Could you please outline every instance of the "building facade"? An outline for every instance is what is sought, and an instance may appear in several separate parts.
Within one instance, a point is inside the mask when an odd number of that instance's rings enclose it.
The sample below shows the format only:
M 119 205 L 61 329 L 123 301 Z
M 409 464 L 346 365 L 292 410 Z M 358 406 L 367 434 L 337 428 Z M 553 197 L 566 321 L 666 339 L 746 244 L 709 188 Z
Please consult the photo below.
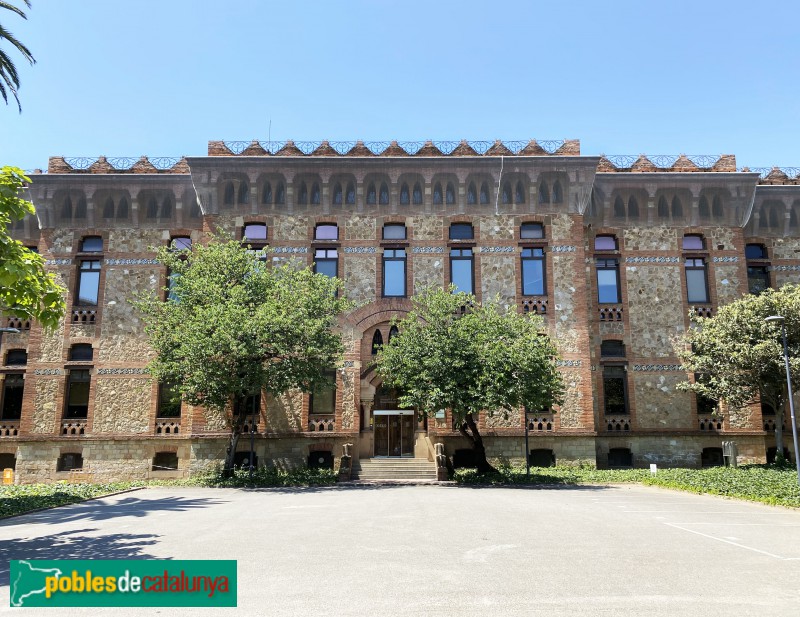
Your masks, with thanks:
M 258 463 L 286 467 L 336 460 L 347 442 L 357 457 L 402 456 L 432 459 L 436 442 L 452 457 L 464 446 L 447 413 L 426 420 L 400 409 L 371 366 L 375 347 L 391 338 L 390 320 L 409 311 L 411 295 L 431 286 L 455 285 L 484 299 L 497 296 L 511 310 L 541 314 L 560 351 L 567 398 L 559 408 L 527 416 L 532 461 L 623 466 L 701 466 L 720 462 L 722 440 L 736 440 L 741 461 L 765 461 L 774 445 L 775 410 L 754 406 L 720 415 L 713 404 L 676 388 L 687 379 L 677 355 L 680 336 L 689 326 L 689 311 L 713 316 L 719 306 L 761 288 L 800 281 L 800 181 L 797 170 L 738 170 L 733 156 L 614 157 L 581 155 L 578 141 L 557 142 L 319 143 L 209 142 L 208 156 L 176 159 L 51 159 L 46 173 L 33 173 L 27 195 L 38 212 L 12 229 L 12 236 L 40 252 L 68 291 L 66 319 L 54 334 L 10 317 L 2 321 L 21 332 L 3 336 L 0 351 L 0 468 L 15 467 L 18 482 L 53 481 L 81 468 L 95 479 L 182 476 L 218 464 L 224 459 L 227 431 L 224 418 L 172 401 L 166 388 L 151 381 L 145 367 L 153 354 L 131 301 L 136 294 L 162 290 L 167 272 L 154 260 L 154 246 L 202 243 L 215 228 L 274 249 L 273 259 L 294 258 L 342 281 L 356 308 L 341 320 L 346 360 L 335 372 L 336 389 L 273 399 L 255 396 L 247 404 Z M 481 417 L 479 423 L 491 459 L 524 460 L 525 413 Z M 246 438 L 239 445 L 243 458 L 251 446 Z

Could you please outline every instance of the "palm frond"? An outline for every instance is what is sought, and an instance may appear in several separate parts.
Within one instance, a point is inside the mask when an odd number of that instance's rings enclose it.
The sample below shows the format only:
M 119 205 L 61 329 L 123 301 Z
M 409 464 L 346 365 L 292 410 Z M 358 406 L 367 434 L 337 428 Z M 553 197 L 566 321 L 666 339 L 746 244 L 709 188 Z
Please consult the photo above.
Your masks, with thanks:
M 18 50 L 28 62 L 34 65 L 35 61 L 29 49 L 10 32 L 0 25 L 0 41 L 7 40 Z
M 0 0 L 0 9 L 6 9 L 11 11 L 17 14 L 23 18 L 27 20 L 26 14 L 22 10 L 8 2 L 4 0 Z M 30 0 L 23 0 L 28 8 L 31 8 L 31 4 Z

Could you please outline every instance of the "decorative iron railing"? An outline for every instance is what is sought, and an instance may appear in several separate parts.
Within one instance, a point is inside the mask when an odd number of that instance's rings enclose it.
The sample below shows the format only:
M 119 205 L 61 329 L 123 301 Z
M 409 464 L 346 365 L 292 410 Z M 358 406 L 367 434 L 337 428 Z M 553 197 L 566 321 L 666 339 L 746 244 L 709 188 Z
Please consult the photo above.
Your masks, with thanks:
M 234 155 L 251 154 L 274 155 L 278 154 L 315 155 L 343 156 L 359 154 L 379 156 L 393 154 L 414 156 L 427 154 L 445 156 L 464 154 L 479 155 L 496 155 L 555 154 L 566 144 L 568 140 L 530 140 L 495 141 L 443 140 L 403 141 L 378 140 L 374 141 L 264 141 L 260 140 L 240 141 L 222 141 L 223 146 Z

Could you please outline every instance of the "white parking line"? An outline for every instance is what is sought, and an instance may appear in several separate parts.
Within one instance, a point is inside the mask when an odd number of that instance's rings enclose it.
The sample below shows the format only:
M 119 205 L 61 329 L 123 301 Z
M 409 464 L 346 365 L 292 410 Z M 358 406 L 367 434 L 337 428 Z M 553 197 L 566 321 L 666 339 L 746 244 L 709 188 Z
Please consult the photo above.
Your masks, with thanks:
M 778 555 L 759 549 L 726 539 L 707 534 L 675 524 L 666 522 L 662 524 L 684 531 L 717 541 L 735 546 L 754 552 L 758 553 L 780 560 L 800 560 L 800 557 L 785 557 Z

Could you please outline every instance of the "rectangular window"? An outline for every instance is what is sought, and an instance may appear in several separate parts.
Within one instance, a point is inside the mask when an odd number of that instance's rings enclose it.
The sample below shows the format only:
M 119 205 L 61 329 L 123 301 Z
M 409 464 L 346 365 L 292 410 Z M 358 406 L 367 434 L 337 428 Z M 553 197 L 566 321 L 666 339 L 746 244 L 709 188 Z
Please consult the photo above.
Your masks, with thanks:
M 522 295 L 546 295 L 545 286 L 544 250 L 541 248 L 522 248 Z
M 81 252 L 102 252 L 103 248 L 103 242 L 101 237 L 97 236 L 88 236 L 83 239 L 81 243 Z
M 687 292 L 687 298 L 689 303 L 708 303 L 709 299 L 708 294 L 705 263 L 703 259 L 691 258 L 685 259 L 685 265 Z
M 388 297 L 405 297 L 406 293 L 406 253 L 404 249 L 385 249 L 383 255 L 383 296 Z
M 383 240 L 406 240 L 406 228 L 404 224 L 386 224 L 383 228 Z
M 68 377 L 66 398 L 67 402 L 65 417 L 70 419 L 75 418 L 86 418 L 88 413 L 89 394 L 90 384 L 90 374 L 88 370 L 71 370 Z
M 247 396 L 238 398 L 235 402 L 234 407 L 234 414 L 238 416 L 243 414 L 248 416 L 259 415 L 260 413 L 260 407 L 261 395 L 260 392 L 248 395 Z
M 338 229 L 337 225 L 333 224 L 318 224 L 315 229 L 315 240 L 338 240 Z
M 752 266 L 748 265 L 747 269 L 748 285 L 748 290 L 750 294 L 759 294 L 770 287 L 770 279 L 768 269 L 766 266 Z
M 473 226 L 469 223 L 454 223 L 450 225 L 449 233 L 449 237 L 451 240 L 462 239 L 474 239 L 474 233 Z
M 540 239 L 544 238 L 544 229 L 542 223 L 523 223 L 520 228 L 520 239 Z
M 624 414 L 628 414 L 627 403 L 626 380 L 625 369 L 621 366 L 604 366 L 603 371 L 604 413 L 607 415 Z
M 158 402 L 157 417 L 162 418 L 179 418 L 181 414 L 181 400 L 180 395 L 176 388 L 171 384 L 167 383 L 159 383 L 158 396 Z
M 184 236 L 176 236 L 171 239 L 170 248 L 176 251 L 187 250 L 191 250 L 192 246 L 192 241 L 190 237 Z
M 598 303 L 618 303 L 622 300 L 620 299 L 619 280 L 619 268 L 617 259 L 598 259 L 596 263 L 598 294 Z
M 456 287 L 457 292 L 473 293 L 473 256 L 472 249 L 451 249 L 450 254 L 450 267 L 451 281 Z
M 699 394 L 696 394 L 696 403 L 697 413 L 701 415 L 711 414 L 717 411 L 717 401 L 714 400 Z
M 310 399 L 310 413 L 315 414 L 335 414 L 336 385 L 336 372 L 333 370 L 323 372 L 323 376 L 327 381 L 315 385 L 312 391 Z
M 317 249 L 315 252 L 315 259 L 314 272 L 333 278 L 338 276 L 338 253 L 336 249 Z
M 0 419 L 5 420 L 20 420 L 21 414 L 24 385 L 24 379 L 22 374 L 7 374 L 3 380 L 2 397 L 0 412 Z
M 98 302 L 99 285 L 101 262 L 97 260 L 81 261 L 78 276 L 78 305 L 85 305 L 96 306 Z

